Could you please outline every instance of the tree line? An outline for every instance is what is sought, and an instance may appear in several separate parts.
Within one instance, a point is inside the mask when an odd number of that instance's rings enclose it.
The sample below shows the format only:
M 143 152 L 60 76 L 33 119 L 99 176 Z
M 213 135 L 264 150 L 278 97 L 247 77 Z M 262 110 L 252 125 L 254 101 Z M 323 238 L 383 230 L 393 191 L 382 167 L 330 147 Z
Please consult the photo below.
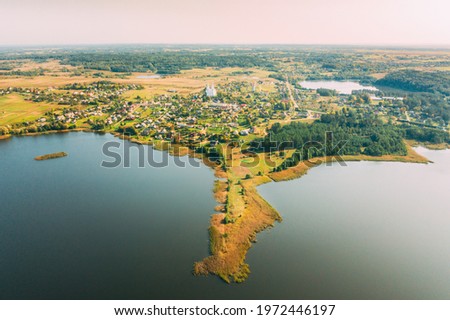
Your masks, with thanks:
M 274 170 L 279 171 L 295 165 L 302 161 L 315 157 L 338 155 L 357 155 L 361 154 L 373 156 L 392 155 L 407 155 L 407 150 L 404 140 L 404 133 L 403 129 L 392 124 L 386 123 L 373 114 L 344 109 L 336 113 L 323 115 L 321 119 L 310 124 L 299 122 L 295 122 L 282 126 L 278 123 L 274 124 L 266 137 L 255 144 L 264 151 L 283 151 L 289 149 L 295 149 L 294 154 Z
M 427 72 L 415 70 L 401 70 L 390 73 L 383 78 L 376 81 L 374 85 L 390 87 L 407 91 L 417 92 L 438 93 L 446 96 L 450 96 L 450 72 Z

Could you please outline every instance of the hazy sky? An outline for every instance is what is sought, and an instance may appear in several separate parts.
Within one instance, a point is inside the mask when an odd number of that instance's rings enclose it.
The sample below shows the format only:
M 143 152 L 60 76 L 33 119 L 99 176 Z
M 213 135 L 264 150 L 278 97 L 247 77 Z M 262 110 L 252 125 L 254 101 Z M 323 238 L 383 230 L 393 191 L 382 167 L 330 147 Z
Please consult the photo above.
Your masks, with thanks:
M 0 45 L 61 44 L 128 43 L 250 43 L 333 44 L 440 45 L 450 46 L 450 0 L 244 0 L 0 0 Z

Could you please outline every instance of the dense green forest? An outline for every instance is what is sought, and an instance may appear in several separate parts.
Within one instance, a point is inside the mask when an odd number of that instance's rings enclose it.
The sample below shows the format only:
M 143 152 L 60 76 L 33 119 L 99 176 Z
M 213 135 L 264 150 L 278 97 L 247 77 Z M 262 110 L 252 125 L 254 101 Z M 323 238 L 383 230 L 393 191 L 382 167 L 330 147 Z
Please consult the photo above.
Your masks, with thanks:
M 8 66 L 7 61 L 28 59 L 38 62 L 43 62 L 52 59 L 60 60 L 62 64 L 80 67 L 87 69 L 127 73 L 132 72 L 152 72 L 162 74 L 176 74 L 183 70 L 188 70 L 194 68 L 216 67 L 220 68 L 229 67 L 242 67 L 249 68 L 253 67 L 274 68 L 273 58 L 265 52 L 257 50 L 234 50 L 230 48 L 215 48 L 201 51 L 201 47 L 187 48 L 145 47 L 124 47 L 110 48 L 106 47 L 95 49 L 74 49 L 58 50 L 54 52 L 16 52 L 12 53 L 8 52 L 0 53 L 0 60 L 5 60 L 2 65 Z M 6 71 L 4 75 L 15 75 L 10 71 Z
M 296 122 L 283 126 L 277 123 L 272 126 L 267 137 L 262 140 L 260 146 L 266 151 L 293 149 L 297 150 L 292 157 L 286 160 L 277 170 L 281 170 L 294 165 L 301 161 L 314 157 L 329 155 L 353 155 L 364 154 L 374 156 L 379 156 L 389 154 L 406 155 L 407 150 L 403 140 L 404 135 L 402 129 L 390 124 L 383 123 L 379 118 L 374 115 L 344 109 L 338 113 L 323 115 L 320 120 L 309 124 Z
M 415 140 L 421 142 L 427 142 L 436 144 L 445 143 L 450 143 L 450 135 L 447 131 L 439 130 L 431 128 L 426 128 L 414 126 L 410 126 L 404 125 L 405 135 L 406 138 Z
M 338 94 L 339 93 L 335 90 L 322 88 L 320 88 L 316 90 L 319 95 L 322 96 L 337 96 Z
M 21 76 L 32 77 L 44 75 L 44 72 L 45 70 L 41 68 L 37 68 L 37 69 L 28 70 L 26 71 L 16 70 L 12 71 L 0 72 L 0 76 Z
M 450 72 L 426 72 L 414 70 L 401 70 L 391 73 L 390 73 L 383 78 L 374 83 L 379 86 L 384 86 L 407 91 L 418 92 L 439 93 L 450 97 Z
M 440 143 L 450 143 L 450 136 L 448 132 L 429 128 L 422 128 L 408 125 L 398 126 L 384 122 L 373 114 L 344 109 L 334 114 L 323 115 L 320 119 L 310 124 L 295 122 L 282 126 L 278 123 L 274 124 L 265 138 L 254 142 L 256 149 L 267 151 L 283 151 L 289 149 L 296 149 L 295 153 L 274 170 L 280 171 L 297 164 L 302 161 L 315 157 L 337 155 L 357 155 L 362 154 L 371 156 L 394 155 L 406 155 L 407 151 L 404 138 L 412 139 L 423 142 Z
M 228 53 L 216 54 L 196 52 L 188 52 L 178 51 L 176 52 L 136 53 L 85 53 L 66 56 L 63 62 L 73 66 L 82 66 L 89 69 L 113 71 L 114 72 L 145 72 L 149 71 L 161 74 L 174 74 L 184 70 L 195 68 L 214 67 L 271 67 L 272 63 L 255 55 L 234 53 Z
M 248 45 L 244 46 L 222 45 L 208 46 L 192 45 L 106 45 L 104 46 L 95 46 L 52 48 L 0 48 L 0 70 L 12 70 L 12 65 L 10 61 L 32 60 L 38 62 L 43 62 L 52 59 L 59 60 L 64 64 L 81 67 L 88 69 L 128 73 L 129 72 L 157 72 L 161 74 L 177 73 L 185 69 L 208 67 L 260 67 L 279 73 L 278 77 L 285 78 L 286 72 L 279 65 L 289 64 L 295 67 L 289 70 L 289 78 L 294 81 L 307 79 L 312 80 L 346 80 L 350 79 L 357 80 L 364 84 L 372 84 L 376 79 L 371 75 L 377 73 L 384 73 L 399 69 L 423 67 L 450 67 L 450 62 L 446 60 L 437 60 L 425 61 L 420 57 L 413 59 L 404 59 L 400 56 L 392 55 L 393 59 L 367 59 L 374 52 L 347 47 L 320 46 L 284 45 L 271 46 L 267 45 Z
M 352 111 L 344 110 L 335 114 L 323 115 L 321 119 L 311 124 L 297 122 L 282 126 L 276 123 L 271 129 L 268 136 L 262 142 L 262 146 L 265 151 L 290 149 L 295 148 L 296 152 L 275 170 L 279 171 L 295 165 L 310 158 L 328 155 L 356 155 L 363 154 L 373 156 L 378 156 L 391 154 L 400 155 L 406 155 L 407 151 L 406 146 L 403 141 L 404 135 L 404 130 L 394 125 L 383 123 L 377 116 Z

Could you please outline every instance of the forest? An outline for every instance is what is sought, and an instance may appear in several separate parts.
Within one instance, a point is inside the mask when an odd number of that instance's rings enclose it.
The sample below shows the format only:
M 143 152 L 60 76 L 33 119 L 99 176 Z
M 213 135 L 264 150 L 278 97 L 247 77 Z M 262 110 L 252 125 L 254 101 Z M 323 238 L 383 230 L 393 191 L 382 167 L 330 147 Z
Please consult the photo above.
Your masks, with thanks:
M 82 66 L 89 69 L 110 71 L 115 72 L 155 72 L 159 74 L 176 74 L 184 70 L 195 68 L 216 67 L 222 68 L 227 67 L 268 67 L 272 65 L 269 61 L 261 59 L 255 55 L 232 53 L 218 55 L 209 53 L 188 52 L 178 51 L 176 52 L 168 52 L 145 54 L 147 53 L 130 53 L 126 52 L 122 53 L 84 53 L 66 56 L 63 61 L 68 64 L 74 66 Z
M 382 86 L 414 92 L 422 92 L 442 94 L 446 96 L 450 96 L 450 72 L 426 72 L 415 70 L 401 70 L 390 73 L 383 78 L 375 82 L 375 85 Z
M 3 64 L 8 67 L 7 61 L 29 59 L 38 62 L 43 62 L 53 59 L 58 60 L 65 65 L 69 65 L 86 69 L 125 73 L 134 72 L 151 72 L 161 74 L 176 74 L 184 70 L 196 68 L 215 67 L 219 68 L 230 67 L 238 67 L 249 68 L 253 67 L 274 68 L 274 61 L 268 58 L 265 53 L 253 50 L 233 50 L 229 48 L 216 48 L 202 51 L 200 47 L 191 48 L 187 47 L 168 48 L 162 47 L 123 47 L 103 47 L 95 49 L 90 48 L 63 50 L 54 52 L 12 53 L 8 52 L 0 53 L 0 60 L 4 60 Z M 10 71 L 6 71 L 3 75 L 15 75 Z
M 320 120 L 310 124 L 298 122 L 294 122 L 284 126 L 277 123 L 272 126 L 267 137 L 260 141 L 260 147 L 265 151 L 271 151 L 275 150 L 283 152 L 288 149 L 296 149 L 295 153 L 274 170 L 279 171 L 295 165 L 302 161 L 315 157 L 335 155 L 356 155 L 363 154 L 373 156 L 378 156 L 390 154 L 401 155 L 406 155 L 407 150 L 403 141 L 404 133 L 399 127 L 382 122 L 379 118 L 374 115 L 344 109 L 333 114 L 323 115 Z
M 421 142 L 428 142 L 434 144 L 438 144 L 445 143 L 450 144 L 450 135 L 447 131 L 439 130 L 431 128 L 427 128 L 421 127 L 404 125 L 403 129 L 405 130 L 405 137 L 408 139 L 412 139 Z
M 431 128 L 418 127 L 407 125 L 399 126 L 384 122 L 375 115 L 359 111 L 349 110 L 345 108 L 333 114 L 322 115 L 321 119 L 309 124 L 296 121 L 282 127 L 278 122 L 274 124 L 265 138 L 254 143 L 255 148 L 261 151 L 272 152 L 277 151 L 285 155 L 285 150 L 292 149 L 296 150 L 291 157 L 287 159 L 273 171 L 280 171 L 296 165 L 300 162 L 315 157 L 338 155 L 357 155 L 362 154 L 371 156 L 394 155 L 406 155 L 407 151 L 404 139 L 413 139 L 421 142 L 438 143 L 450 143 L 450 136 L 448 132 Z

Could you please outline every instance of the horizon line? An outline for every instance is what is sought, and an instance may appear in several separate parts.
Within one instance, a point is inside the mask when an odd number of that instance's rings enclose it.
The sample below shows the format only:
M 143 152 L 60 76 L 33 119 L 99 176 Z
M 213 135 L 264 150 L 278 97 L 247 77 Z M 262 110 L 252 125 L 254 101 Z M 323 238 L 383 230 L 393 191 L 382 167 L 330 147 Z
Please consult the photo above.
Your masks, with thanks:
M 123 42 L 112 42 L 110 43 L 106 42 L 104 43 L 70 43 L 58 44 L 54 43 L 32 44 L 0 44 L 0 48 L 28 48 L 51 47 L 62 47 L 85 46 L 89 47 L 116 46 L 143 46 L 147 45 L 158 46 L 250 46 L 290 46 L 329 47 L 358 47 L 391 48 L 415 48 L 419 49 L 424 48 L 431 49 L 450 49 L 450 44 L 409 44 L 375 43 L 370 44 L 356 43 L 268 43 L 228 43 L 186 42 L 133 42 L 129 43 Z

